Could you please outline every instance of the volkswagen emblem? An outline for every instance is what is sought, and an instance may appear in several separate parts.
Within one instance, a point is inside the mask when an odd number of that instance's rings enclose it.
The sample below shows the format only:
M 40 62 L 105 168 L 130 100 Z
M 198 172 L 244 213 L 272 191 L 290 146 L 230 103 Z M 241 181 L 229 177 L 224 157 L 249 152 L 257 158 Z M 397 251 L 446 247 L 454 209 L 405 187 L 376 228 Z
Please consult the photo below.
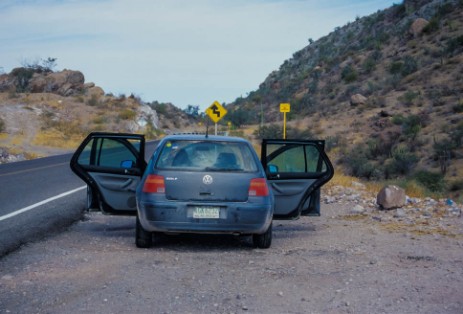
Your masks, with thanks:
M 212 176 L 208 175 L 205 175 L 203 178 L 203 183 L 207 185 L 211 184 L 213 183 L 213 179 Z

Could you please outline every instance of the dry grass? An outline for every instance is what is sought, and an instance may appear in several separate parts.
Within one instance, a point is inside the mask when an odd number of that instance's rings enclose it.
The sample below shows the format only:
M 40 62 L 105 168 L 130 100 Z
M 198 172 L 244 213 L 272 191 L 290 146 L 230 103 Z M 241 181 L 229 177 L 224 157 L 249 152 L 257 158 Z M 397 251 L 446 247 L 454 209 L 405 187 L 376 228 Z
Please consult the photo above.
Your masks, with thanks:
M 25 135 L 23 134 L 16 134 L 11 138 L 10 145 L 22 145 L 24 143 L 25 139 Z
M 445 229 L 439 226 L 431 226 L 428 222 L 424 221 L 418 221 L 413 224 L 407 224 L 399 221 L 397 222 L 393 222 L 381 224 L 381 227 L 390 232 L 407 233 L 418 236 L 431 235 L 437 235 L 449 237 L 454 238 L 463 238 L 463 235 L 448 229 Z
M 57 148 L 72 149 L 76 148 L 80 144 L 84 137 L 80 134 L 75 135 L 70 137 L 65 136 L 61 133 L 49 131 L 38 132 L 32 141 L 32 145 L 53 147 Z

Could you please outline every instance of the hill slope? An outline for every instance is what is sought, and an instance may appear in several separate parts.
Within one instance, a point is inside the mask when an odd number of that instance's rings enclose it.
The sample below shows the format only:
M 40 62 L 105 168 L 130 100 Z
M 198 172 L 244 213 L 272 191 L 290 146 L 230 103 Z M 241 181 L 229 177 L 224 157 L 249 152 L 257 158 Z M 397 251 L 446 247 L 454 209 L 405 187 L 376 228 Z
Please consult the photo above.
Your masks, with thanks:
M 463 116 L 463 1 L 419 0 L 406 2 L 355 21 L 337 29 L 328 35 L 310 44 L 296 53 L 282 64 L 279 70 L 271 73 L 257 90 L 227 106 L 229 111 L 227 118 L 235 125 L 264 123 L 260 131 L 264 136 L 281 136 L 279 127 L 269 127 L 269 123 L 281 123 L 282 116 L 279 112 L 279 102 L 291 102 L 289 137 L 305 135 L 325 138 L 333 158 L 351 174 L 362 177 L 380 179 L 389 178 L 427 171 L 443 174 L 460 181 L 463 176 L 462 150 Z

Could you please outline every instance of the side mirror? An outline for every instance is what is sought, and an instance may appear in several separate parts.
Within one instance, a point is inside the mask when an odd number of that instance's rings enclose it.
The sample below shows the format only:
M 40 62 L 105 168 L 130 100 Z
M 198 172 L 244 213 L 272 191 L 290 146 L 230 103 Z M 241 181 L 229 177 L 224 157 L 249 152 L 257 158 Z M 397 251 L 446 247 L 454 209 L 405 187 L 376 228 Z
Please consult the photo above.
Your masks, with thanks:
M 120 167 L 125 169 L 129 169 L 134 167 L 135 166 L 135 162 L 131 160 L 125 160 L 121 162 Z
M 278 172 L 278 166 L 270 164 L 270 165 L 267 166 L 268 173 L 273 174 L 279 173 Z

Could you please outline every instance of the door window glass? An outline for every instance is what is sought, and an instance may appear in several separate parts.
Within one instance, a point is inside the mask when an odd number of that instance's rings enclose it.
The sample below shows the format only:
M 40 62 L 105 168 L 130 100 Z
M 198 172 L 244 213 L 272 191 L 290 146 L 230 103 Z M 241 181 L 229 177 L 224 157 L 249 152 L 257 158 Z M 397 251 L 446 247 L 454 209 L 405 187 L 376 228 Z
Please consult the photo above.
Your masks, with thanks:
M 78 158 L 78 162 L 80 165 L 97 166 L 117 168 L 128 168 L 136 166 L 137 159 L 136 154 L 139 153 L 140 144 L 140 140 L 131 140 L 115 138 L 93 138 L 86 146 Z
M 319 172 L 326 171 L 326 162 L 321 158 L 319 149 L 315 145 L 305 144 L 306 145 L 298 144 L 267 144 L 267 167 L 270 172 L 277 173 L 296 173 Z

